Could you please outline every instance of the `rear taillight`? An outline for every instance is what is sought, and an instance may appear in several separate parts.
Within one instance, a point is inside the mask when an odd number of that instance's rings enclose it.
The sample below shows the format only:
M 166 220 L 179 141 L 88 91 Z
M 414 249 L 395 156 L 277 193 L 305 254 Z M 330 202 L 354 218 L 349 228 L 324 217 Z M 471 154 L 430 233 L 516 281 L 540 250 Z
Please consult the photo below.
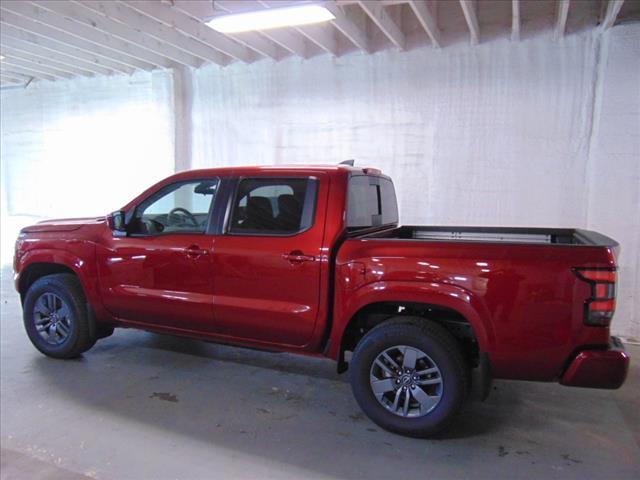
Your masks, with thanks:
M 581 280 L 588 282 L 591 286 L 591 296 L 586 300 L 584 310 L 584 324 L 592 326 L 609 326 L 615 310 L 616 280 L 616 273 L 615 268 L 575 268 L 574 271 Z

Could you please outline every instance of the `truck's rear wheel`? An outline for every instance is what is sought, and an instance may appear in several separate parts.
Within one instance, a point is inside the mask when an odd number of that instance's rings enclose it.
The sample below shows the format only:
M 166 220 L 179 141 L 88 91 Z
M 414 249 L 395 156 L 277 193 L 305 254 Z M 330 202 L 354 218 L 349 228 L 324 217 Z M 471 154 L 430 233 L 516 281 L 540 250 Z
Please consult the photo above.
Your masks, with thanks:
M 422 319 L 405 317 L 382 324 L 370 331 L 358 344 L 354 352 L 350 367 L 350 375 L 353 393 L 362 410 L 379 426 L 392 432 L 415 437 L 427 437 L 442 431 L 458 413 L 466 397 L 468 378 L 467 367 L 458 343 L 447 331 L 435 323 Z
M 23 317 L 25 328 L 29 338 L 34 346 L 45 355 L 57 358 L 74 358 L 95 345 L 95 339 L 91 338 L 85 298 L 80 281 L 72 274 L 54 274 L 40 278 L 31 285 L 25 296 L 23 311 Z

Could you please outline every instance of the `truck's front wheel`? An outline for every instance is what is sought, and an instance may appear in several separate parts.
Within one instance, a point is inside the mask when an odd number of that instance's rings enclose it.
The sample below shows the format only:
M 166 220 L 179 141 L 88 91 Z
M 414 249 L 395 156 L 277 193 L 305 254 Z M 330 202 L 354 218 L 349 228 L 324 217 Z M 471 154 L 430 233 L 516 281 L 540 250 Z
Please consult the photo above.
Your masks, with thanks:
M 91 337 L 89 327 L 85 296 L 80 281 L 72 274 L 52 274 L 36 280 L 26 293 L 23 308 L 23 317 L 25 328 L 29 338 L 35 347 L 45 355 L 57 358 L 74 358 L 93 346 L 95 339 Z
M 429 320 L 414 318 L 400 318 L 379 325 L 366 334 L 355 349 L 350 367 L 350 377 L 355 398 L 364 412 L 379 426 L 392 432 L 415 437 L 427 437 L 437 433 L 446 427 L 459 411 L 466 397 L 468 378 L 467 367 L 458 343 L 444 328 Z

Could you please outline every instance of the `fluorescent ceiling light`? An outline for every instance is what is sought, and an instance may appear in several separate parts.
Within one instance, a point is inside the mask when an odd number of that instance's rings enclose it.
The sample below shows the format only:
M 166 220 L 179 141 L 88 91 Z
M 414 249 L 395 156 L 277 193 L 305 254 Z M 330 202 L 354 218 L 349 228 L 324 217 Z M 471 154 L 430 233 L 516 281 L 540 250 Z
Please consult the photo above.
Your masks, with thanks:
M 335 17 L 329 10 L 319 5 L 309 4 L 295 6 L 269 9 L 220 16 L 215 18 L 208 22 L 207 25 L 217 31 L 223 33 L 236 33 L 249 31 L 274 29 L 283 27 L 305 25 L 323 22 L 335 19 Z

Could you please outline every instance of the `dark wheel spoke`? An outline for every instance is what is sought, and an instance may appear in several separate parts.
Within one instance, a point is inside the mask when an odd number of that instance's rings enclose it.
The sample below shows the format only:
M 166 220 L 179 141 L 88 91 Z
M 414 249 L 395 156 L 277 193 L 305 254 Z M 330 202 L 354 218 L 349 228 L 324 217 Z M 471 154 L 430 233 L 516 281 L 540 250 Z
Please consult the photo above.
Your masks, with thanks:
M 55 324 L 53 323 L 51 323 L 48 330 L 49 338 L 55 340 L 57 336 L 57 328 Z
M 54 295 L 53 296 L 54 310 L 57 314 L 62 307 L 63 303 L 61 299 L 58 296 Z
M 38 299 L 38 300 L 35 305 L 34 309 L 36 313 L 38 313 L 42 315 L 49 315 L 51 312 L 46 303 L 45 297 L 43 296 Z
M 436 378 L 432 379 L 418 380 L 417 383 L 419 385 L 436 385 L 442 383 L 442 380 L 439 378 Z
M 46 321 L 39 324 L 36 324 L 36 330 L 39 332 L 45 332 L 48 330 L 49 326 L 49 322 L 46 322 Z
M 387 352 L 383 352 L 381 356 L 386 359 L 389 364 L 396 370 L 400 370 L 400 366 L 396 361 L 391 358 Z
M 395 372 L 386 365 L 382 360 L 378 359 L 375 362 L 377 366 L 378 366 L 386 373 L 391 376 L 395 375 Z
M 54 312 L 56 308 L 55 305 L 55 299 L 53 295 L 54 294 L 45 294 L 45 304 L 49 312 Z
M 420 387 L 417 387 L 411 391 L 413 396 L 420 404 L 420 411 L 426 413 L 432 409 L 440 400 L 440 396 L 438 395 L 431 396 L 426 394 Z
M 69 326 L 67 325 L 62 321 L 61 321 L 57 323 L 57 330 L 61 337 L 64 338 L 68 335 L 69 331 Z
M 418 353 L 418 351 L 410 347 L 406 347 L 404 353 L 403 364 L 403 368 L 408 369 L 415 369 Z
M 391 410 L 395 413 L 397 412 L 400 398 L 402 392 L 401 388 L 400 390 L 399 388 L 395 394 L 395 396 Z
M 381 380 L 377 380 L 372 382 L 372 387 L 375 395 L 381 395 L 387 392 L 393 391 L 395 387 L 395 381 L 391 378 Z
M 403 416 L 408 416 L 409 410 L 409 404 L 411 395 L 410 395 L 409 391 L 407 391 L 405 392 L 405 396 L 404 403 L 402 413 Z
M 68 307 L 66 305 L 62 305 L 60 309 L 56 312 L 61 320 L 66 319 L 68 319 L 70 315 Z
M 38 299 L 38 303 L 41 303 L 45 312 L 47 313 L 51 313 L 51 309 L 48 303 L 48 296 L 49 295 L 45 294 Z

